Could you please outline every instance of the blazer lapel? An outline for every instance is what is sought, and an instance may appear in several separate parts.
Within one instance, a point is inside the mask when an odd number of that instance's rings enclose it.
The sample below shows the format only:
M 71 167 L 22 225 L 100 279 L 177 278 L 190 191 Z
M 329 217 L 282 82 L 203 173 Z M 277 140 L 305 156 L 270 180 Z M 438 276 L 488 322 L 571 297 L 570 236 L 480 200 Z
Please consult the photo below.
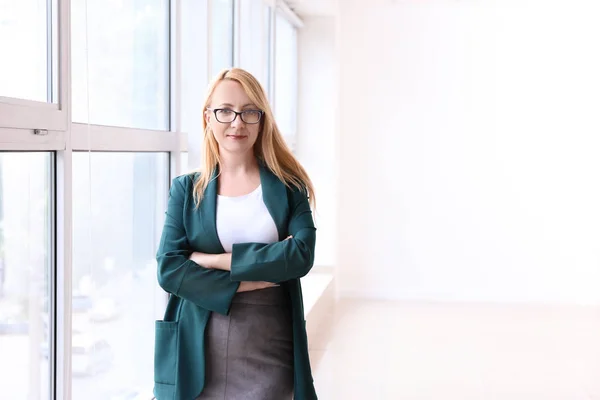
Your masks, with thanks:
M 200 204 L 201 217 L 203 228 L 206 233 L 207 251 L 214 254 L 219 254 L 224 253 L 224 250 L 218 236 L 216 225 L 217 199 L 218 181 L 217 177 L 218 171 L 218 167 L 213 173 L 204 194 L 204 196 Z
M 287 228 L 287 219 L 289 214 L 289 210 L 287 194 L 287 189 L 284 183 L 279 180 L 263 163 L 259 163 L 260 172 L 260 176 L 263 194 L 263 200 L 270 214 L 274 221 L 277 228 L 280 240 L 282 240 L 288 235 Z
M 279 240 L 283 240 L 288 235 L 287 228 L 287 222 L 289 210 L 286 186 L 263 163 L 259 163 L 260 178 L 262 187 L 263 197 L 263 201 L 266 207 L 274 221 L 278 231 Z M 218 167 L 213 173 L 200 204 L 201 222 L 206 235 L 203 239 L 206 251 L 215 254 L 225 253 L 223 247 L 219 239 L 217 231 L 216 224 L 218 181 L 217 177 L 218 171 Z

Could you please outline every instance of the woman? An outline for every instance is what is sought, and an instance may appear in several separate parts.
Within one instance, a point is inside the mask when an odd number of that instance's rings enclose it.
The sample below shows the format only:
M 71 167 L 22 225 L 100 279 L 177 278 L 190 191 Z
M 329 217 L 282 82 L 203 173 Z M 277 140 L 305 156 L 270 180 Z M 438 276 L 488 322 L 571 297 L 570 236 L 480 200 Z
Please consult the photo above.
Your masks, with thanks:
M 308 175 L 288 149 L 276 125 L 264 91 L 256 79 L 246 71 L 236 68 L 220 73 L 210 86 L 204 106 L 204 151 L 201 171 L 176 178 L 172 184 L 165 223 L 157 255 L 159 285 L 170 294 L 164 320 L 156 322 L 155 375 L 155 395 L 157 399 L 193 400 L 232 399 L 257 400 L 316 399 L 309 359 L 300 280 L 312 267 L 314 259 L 315 231 L 309 199 L 314 202 L 313 186 Z

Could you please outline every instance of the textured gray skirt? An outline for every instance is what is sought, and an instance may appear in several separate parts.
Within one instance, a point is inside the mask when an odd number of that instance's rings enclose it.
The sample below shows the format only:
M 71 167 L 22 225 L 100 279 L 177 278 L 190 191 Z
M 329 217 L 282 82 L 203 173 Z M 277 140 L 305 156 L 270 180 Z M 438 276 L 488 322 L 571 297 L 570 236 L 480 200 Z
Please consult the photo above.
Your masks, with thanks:
M 285 400 L 292 399 L 294 378 L 293 365 L 293 345 L 292 322 L 289 295 L 282 286 L 267 289 L 238 293 L 233 299 L 229 316 L 224 316 L 217 313 L 212 313 L 207 326 L 205 335 L 205 355 L 206 371 L 205 388 L 196 400 Z

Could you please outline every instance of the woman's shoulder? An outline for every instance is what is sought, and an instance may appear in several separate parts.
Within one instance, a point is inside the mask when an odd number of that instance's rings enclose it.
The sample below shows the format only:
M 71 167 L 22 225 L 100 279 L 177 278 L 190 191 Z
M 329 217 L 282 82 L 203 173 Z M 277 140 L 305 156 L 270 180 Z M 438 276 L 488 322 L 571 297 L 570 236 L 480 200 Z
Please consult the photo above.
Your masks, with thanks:
M 290 182 L 286 188 L 288 200 L 289 200 L 291 204 L 296 204 L 299 202 L 309 201 L 308 191 L 306 186 L 300 182 L 295 182 L 297 183 Z
M 172 180 L 172 186 L 176 189 L 181 190 L 184 192 L 189 192 L 192 190 L 195 183 L 197 181 L 201 174 L 199 171 L 192 171 L 179 176 L 178 176 Z

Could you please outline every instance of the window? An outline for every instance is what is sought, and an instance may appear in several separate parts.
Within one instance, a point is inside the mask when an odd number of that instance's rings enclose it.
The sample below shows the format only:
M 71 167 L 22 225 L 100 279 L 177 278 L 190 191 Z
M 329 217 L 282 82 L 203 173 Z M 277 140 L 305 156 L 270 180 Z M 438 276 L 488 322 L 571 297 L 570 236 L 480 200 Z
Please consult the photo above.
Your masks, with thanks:
M 53 252 L 51 220 L 53 222 L 51 200 L 53 195 L 52 174 L 52 153 L 0 152 L 0 374 L 5 377 L 2 384 L 2 397 L 14 400 L 35 398 L 40 399 L 49 399 L 51 384 L 52 347 L 51 330 L 51 285 Z
M 268 12 L 269 8 L 262 1 L 250 0 L 240 0 L 240 41 L 239 45 L 240 59 L 240 67 L 245 69 L 254 75 L 260 82 L 266 91 L 268 87 L 267 81 L 268 57 L 268 52 L 269 24 L 270 14 L 265 13 L 265 8 Z
M 0 65 L 0 96 L 39 101 L 42 102 L 51 101 L 48 95 L 49 91 L 49 65 L 51 61 L 48 46 L 49 33 L 47 0 L 0 0 L 0 54 L 7 57 Z
M 273 37 L 274 31 L 273 14 L 273 10 L 271 6 L 267 6 L 265 10 L 265 16 L 264 16 L 267 26 L 267 35 L 265 39 L 267 71 L 266 72 L 266 89 L 268 94 L 269 100 L 273 98 L 273 83 L 274 47 L 274 42 Z
M 297 88 L 297 45 L 296 28 L 287 20 L 277 12 L 276 18 L 275 35 L 274 107 L 274 112 L 278 125 L 288 144 L 293 148 L 295 140 L 296 128 Z
M 169 0 L 138 0 L 134 1 L 116 0 L 72 0 L 72 57 L 73 121 L 93 124 L 157 130 L 169 130 Z
M 181 130 L 188 135 L 188 148 L 190 162 L 195 166 L 199 166 L 203 135 L 203 115 L 202 111 L 208 80 L 209 68 L 207 58 L 209 48 L 207 27 L 208 19 L 208 10 L 207 1 L 191 0 L 183 0 L 181 4 L 181 82 Z M 189 171 L 187 158 L 188 153 L 185 153 L 186 159 L 181 171 Z M 181 159 L 183 163 L 184 158 L 182 153 Z
M 233 15 L 234 9 L 233 0 L 212 0 L 211 5 L 211 75 L 214 76 L 222 70 L 233 66 L 233 28 L 234 24 Z
M 187 173 L 193 169 L 195 169 L 200 166 L 196 166 L 195 168 L 190 168 L 189 161 L 189 157 L 188 152 L 181 152 L 180 165 L 180 169 L 181 171 L 180 175 L 186 174 Z
M 39 129 L 62 131 L 67 130 L 67 120 L 66 105 L 58 101 L 67 97 L 66 74 L 59 71 L 59 65 L 66 64 L 67 54 L 66 48 L 67 38 L 65 32 L 67 24 L 65 18 L 60 18 L 59 13 L 67 14 L 65 10 L 58 7 L 58 3 L 65 0 L 0 0 L 0 53 L 3 57 L 0 67 L 0 127 L 32 130 Z M 55 139 L 52 134 L 46 140 Z M 27 132 L 21 130 L 21 136 Z
M 91 400 L 153 398 L 154 321 L 163 317 L 167 297 L 156 281 L 156 251 L 162 231 L 173 167 L 183 174 L 200 166 L 203 133 L 201 109 L 209 77 L 235 62 L 256 75 L 272 98 L 283 134 L 294 132 L 295 82 L 295 30 L 282 18 L 277 24 L 277 54 L 275 46 L 275 8 L 259 0 L 0 0 L 0 55 L 18 55 L 19 62 L 0 63 L 0 375 L 5 376 L 0 397 L 17 400 L 38 399 Z
M 154 320 L 162 318 L 166 297 L 157 284 L 155 255 L 161 234 L 168 195 L 169 177 L 169 158 L 167 153 L 98 153 L 79 152 L 73 154 L 73 293 L 72 340 L 73 400 L 80 400 L 122 398 L 134 398 L 133 393 L 148 399 L 152 398 L 153 376 Z

